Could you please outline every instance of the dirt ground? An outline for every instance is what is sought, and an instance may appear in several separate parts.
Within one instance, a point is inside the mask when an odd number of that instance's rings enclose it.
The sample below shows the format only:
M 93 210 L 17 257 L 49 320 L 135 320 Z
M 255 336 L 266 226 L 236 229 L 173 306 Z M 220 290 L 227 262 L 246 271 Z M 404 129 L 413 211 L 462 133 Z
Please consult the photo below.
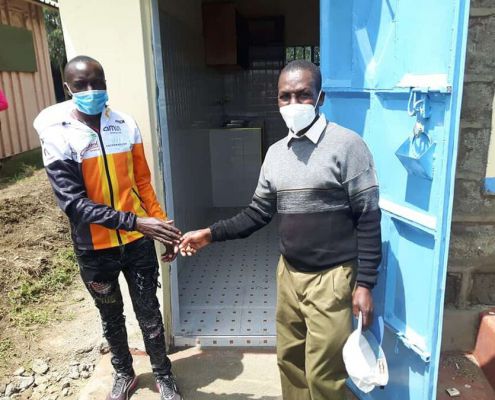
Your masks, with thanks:
M 70 247 L 70 239 L 68 235 L 68 227 L 63 215 L 55 206 L 55 202 L 46 177 L 43 171 L 37 171 L 33 176 L 23 179 L 0 190 L 0 274 L 1 278 L 0 283 L 0 332 L 9 326 L 8 311 L 11 305 L 10 299 L 12 291 L 24 282 L 39 278 L 50 269 L 56 252 Z
M 92 371 L 94 364 L 99 358 L 99 347 L 101 343 L 101 329 L 97 312 L 79 278 L 72 250 L 67 219 L 57 206 L 44 171 L 39 169 L 32 175 L 0 189 L 0 399 L 8 384 L 14 379 L 14 371 L 22 367 L 27 371 L 18 375 L 18 379 L 28 380 L 36 376 L 31 372 L 33 360 L 40 359 L 49 364 L 49 371 L 39 376 L 47 392 L 34 395 L 36 383 L 27 390 L 17 392 L 12 398 L 77 398 L 78 389 Z M 78 378 L 74 376 L 69 379 L 70 372 L 79 365 L 89 372 Z

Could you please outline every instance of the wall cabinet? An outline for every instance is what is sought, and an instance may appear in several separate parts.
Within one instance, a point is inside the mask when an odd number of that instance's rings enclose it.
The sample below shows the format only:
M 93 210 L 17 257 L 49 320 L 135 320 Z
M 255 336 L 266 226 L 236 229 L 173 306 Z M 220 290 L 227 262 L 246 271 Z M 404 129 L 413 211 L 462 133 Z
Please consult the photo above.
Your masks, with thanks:
M 284 59 L 284 16 L 271 16 L 252 18 L 246 18 L 238 14 L 233 3 L 215 3 L 203 3 L 203 29 L 205 45 L 205 56 L 206 64 L 210 66 L 239 66 L 243 68 L 247 68 L 257 61 L 279 61 Z
M 238 42 L 238 18 L 234 3 L 205 3 L 203 6 L 203 30 L 205 45 L 205 52 L 206 64 L 211 66 L 232 65 L 237 65 L 239 49 Z

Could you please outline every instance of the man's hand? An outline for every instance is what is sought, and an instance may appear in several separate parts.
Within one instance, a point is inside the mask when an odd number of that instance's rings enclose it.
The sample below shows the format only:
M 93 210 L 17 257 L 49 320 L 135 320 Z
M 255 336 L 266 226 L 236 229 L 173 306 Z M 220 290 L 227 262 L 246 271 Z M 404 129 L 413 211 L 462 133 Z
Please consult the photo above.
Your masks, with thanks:
M 373 320 L 373 300 L 371 290 L 364 287 L 358 286 L 354 292 L 353 297 L 353 313 L 356 318 L 358 317 L 360 310 L 363 317 L 363 329 L 367 329 L 371 324 Z
M 161 256 L 161 261 L 170 263 L 174 261 L 178 254 L 179 250 L 179 246 L 177 245 L 167 245 L 165 246 L 166 250 Z
M 153 239 L 158 241 L 166 246 L 171 246 L 178 245 L 180 241 L 181 235 L 180 230 L 173 226 L 173 221 L 170 220 L 166 221 L 161 220 L 157 218 L 149 217 L 144 218 L 138 217 L 136 220 L 136 230 L 141 233 Z
M 194 255 L 197 251 L 211 243 L 212 239 L 211 231 L 208 227 L 207 229 L 203 229 L 186 233 L 182 238 L 179 248 L 182 256 L 189 256 Z

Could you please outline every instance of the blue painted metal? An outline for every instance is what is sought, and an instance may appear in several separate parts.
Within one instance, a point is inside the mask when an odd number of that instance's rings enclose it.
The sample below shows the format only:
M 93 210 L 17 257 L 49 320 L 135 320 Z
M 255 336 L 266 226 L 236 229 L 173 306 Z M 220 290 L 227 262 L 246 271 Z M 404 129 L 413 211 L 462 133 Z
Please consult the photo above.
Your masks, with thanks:
M 428 400 L 436 398 L 436 383 L 438 374 L 447 259 L 452 208 L 454 180 L 469 10 L 469 1 L 393 0 L 320 0 L 321 67 L 326 98 L 323 110 L 330 119 L 361 134 L 373 153 L 381 186 L 382 227 L 384 256 L 378 284 L 374 291 L 376 318 L 372 330 L 381 342 L 389 363 L 390 381 L 384 389 L 377 389 L 366 395 L 353 388 L 361 399 Z
M 433 177 L 433 166 L 435 146 L 428 134 L 421 132 L 413 134 L 409 139 L 408 137 L 395 153 L 408 173 L 431 180 Z
M 486 177 L 484 183 L 485 190 L 486 194 L 495 194 L 495 177 Z

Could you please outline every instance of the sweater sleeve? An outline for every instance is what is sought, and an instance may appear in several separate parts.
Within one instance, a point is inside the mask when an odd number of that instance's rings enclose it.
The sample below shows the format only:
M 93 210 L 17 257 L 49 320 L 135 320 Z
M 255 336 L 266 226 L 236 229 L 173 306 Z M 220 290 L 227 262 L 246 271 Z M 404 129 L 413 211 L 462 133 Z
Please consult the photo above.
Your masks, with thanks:
M 357 232 L 358 258 L 358 266 L 357 285 L 371 289 L 376 285 L 378 269 L 382 257 L 381 246 L 381 211 L 378 204 L 379 200 L 379 191 L 375 168 L 371 153 L 362 139 L 357 134 L 355 139 L 351 141 L 351 145 L 345 153 L 341 166 L 343 184 L 347 194 Z
M 222 241 L 243 238 L 247 237 L 269 223 L 276 211 L 276 206 L 277 202 L 276 191 L 268 176 L 265 158 L 265 162 L 262 166 L 258 183 L 255 193 L 249 206 L 233 217 L 229 219 L 218 221 L 210 227 L 213 241 Z

